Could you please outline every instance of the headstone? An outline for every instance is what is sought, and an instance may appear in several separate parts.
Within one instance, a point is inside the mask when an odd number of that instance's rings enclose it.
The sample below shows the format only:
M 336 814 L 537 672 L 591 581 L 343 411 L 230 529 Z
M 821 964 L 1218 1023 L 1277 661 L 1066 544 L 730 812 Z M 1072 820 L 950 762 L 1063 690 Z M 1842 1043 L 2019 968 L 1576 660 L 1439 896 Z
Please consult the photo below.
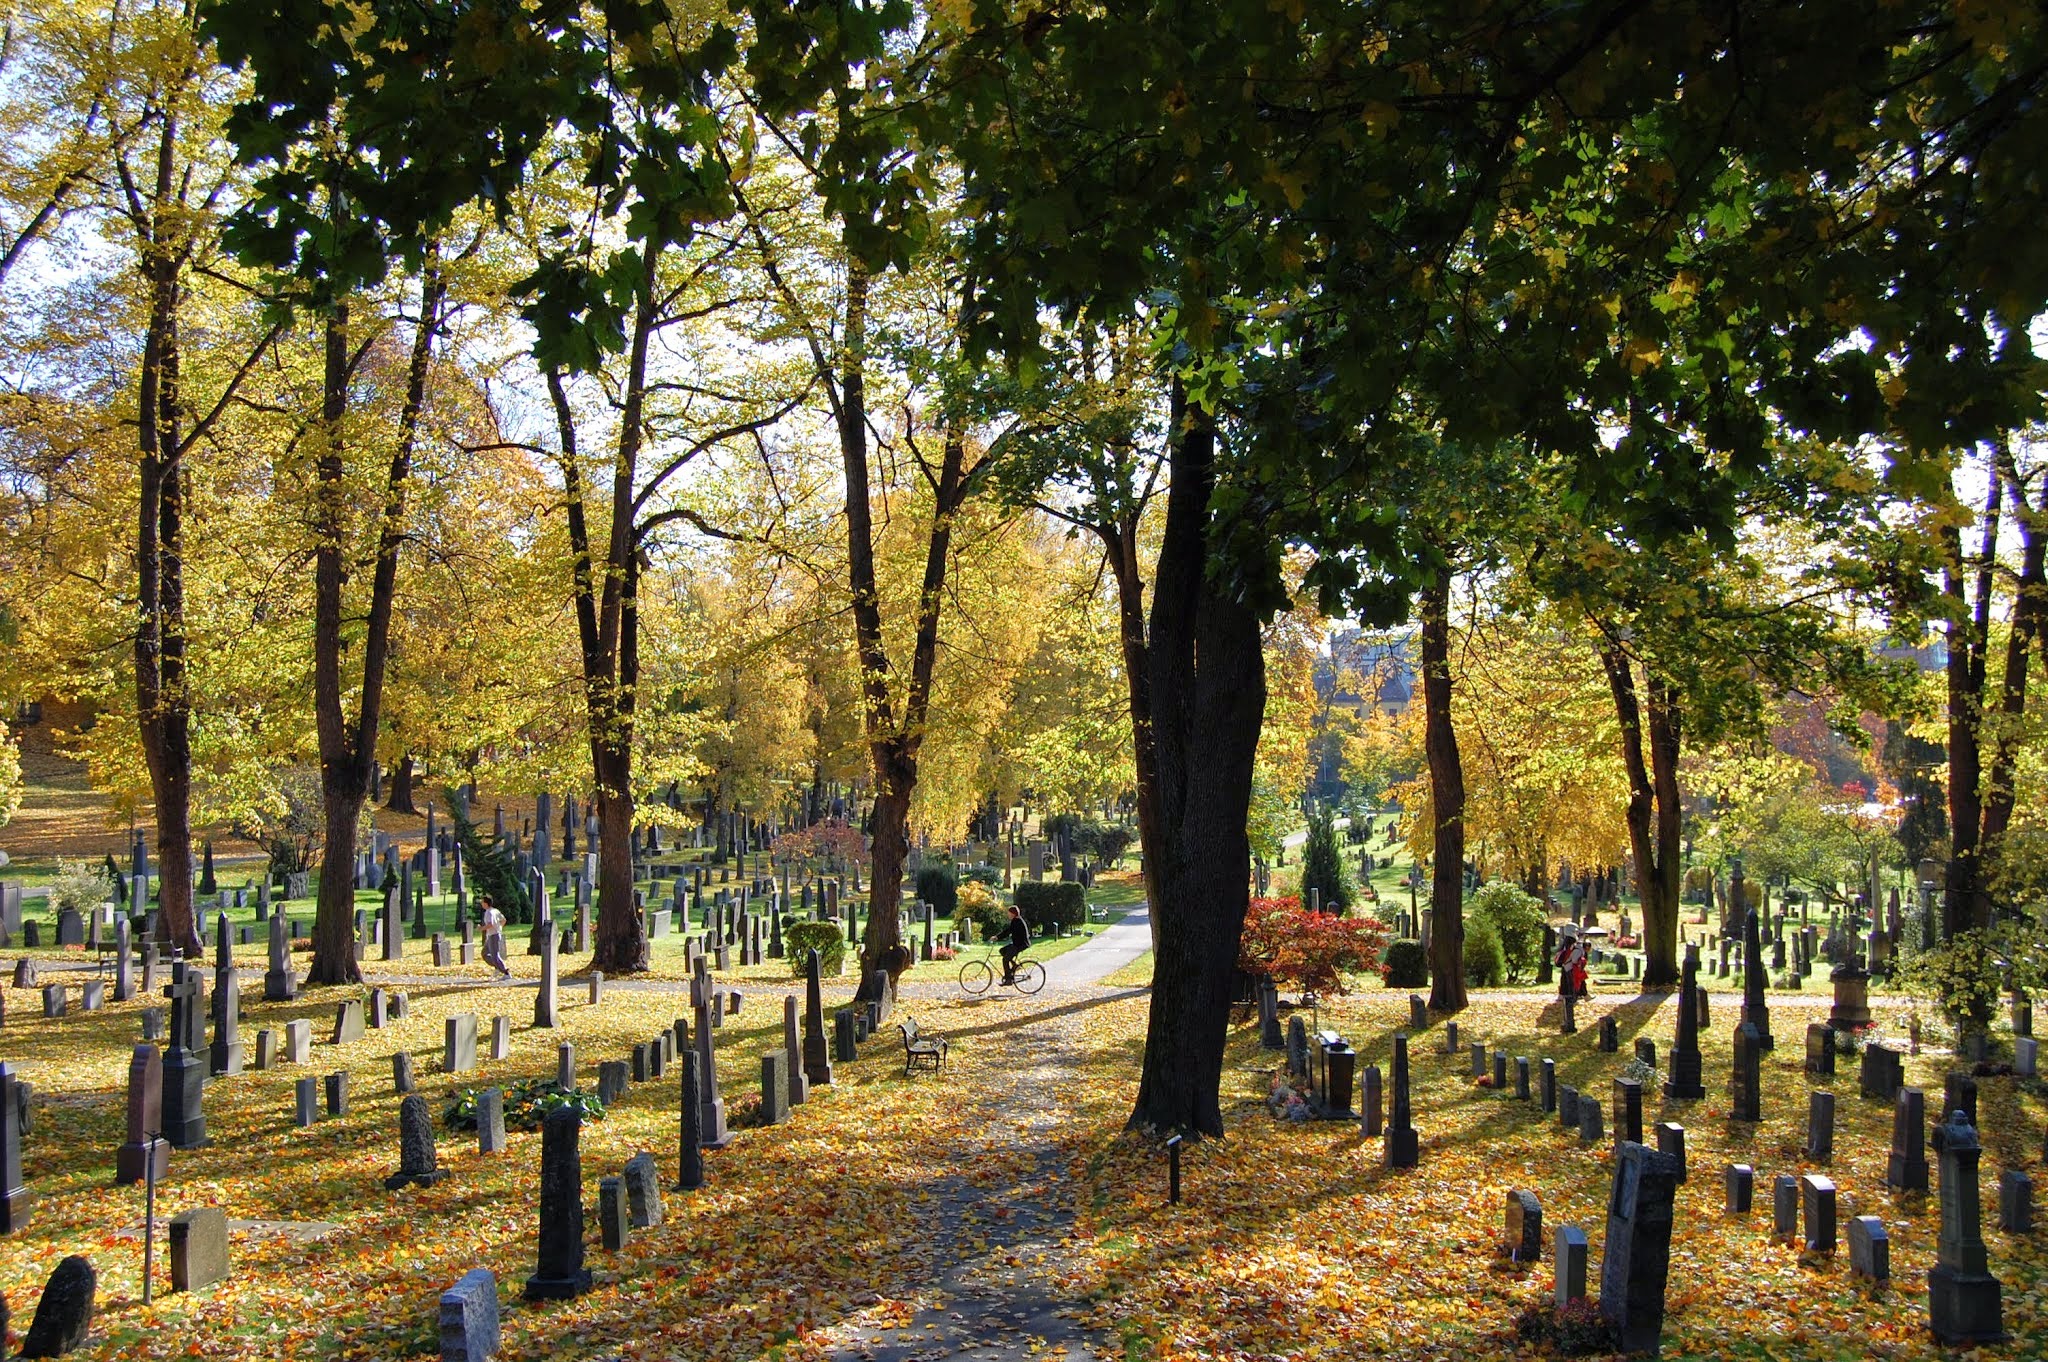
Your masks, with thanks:
M 2001 1285 L 1988 1271 L 1988 1256 L 1982 1236 L 1979 1179 L 1980 1144 L 1976 1129 L 1962 1112 L 1951 1112 L 1936 1133 L 1935 1142 L 1940 1172 L 1939 1187 L 1940 1221 L 1936 1266 L 1929 1271 L 1929 1312 L 1931 1328 L 1937 1340 L 1950 1346 L 2003 1340 Z
M 656 1164 L 652 1154 L 643 1151 L 634 1155 L 624 1164 L 623 1177 L 628 1199 L 630 1222 L 634 1228 L 660 1227 L 666 1217 Z
M 1598 1027 L 1598 1050 L 1603 1053 L 1618 1053 L 1618 1027 L 1615 1017 L 1605 1016 L 1600 1019 Z
M 1381 1070 L 1375 1065 L 1367 1065 L 1361 1077 L 1361 1137 L 1367 1139 L 1378 1138 L 1382 1135 L 1383 1117 L 1383 1092 Z
M 52 982 L 42 987 L 42 1000 L 43 1014 L 46 1020 L 66 1016 L 66 986 L 59 982 Z
M 502 1015 L 493 1016 L 491 1036 L 491 1058 L 495 1061 L 509 1060 L 511 1045 L 511 1026 L 509 1017 Z
M 1586 1299 L 1587 1287 L 1588 1244 L 1583 1230 L 1575 1226 L 1559 1226 L 1553 1241 L 1553 1261 L 1554 1267 L 1553 1300 L 1555 1308 L 1562 1310 L 1573 1301 Z
M 1925 1191 L 1929 1189 L 1929 1168 L 1925 1155 L 1925 1098 L 1922 1089 L 1902 1086 L 1896 1094 L 1892 1138 L 1884 1184 L 1898 1190 Z
M 1974 1077 L 1968 1073 L 1952 1072 L 1945 1076 L 1944 1087 L 1944 1111 L 1948 1113 L 1963 1111 L 1973 1128 L 1978 1122 L 1978 1086 Z
M 1616 1140 L 1642 1144 L 1642 1086 L 1639 1080 L 1619 1078 L 1613 1081 L 1611 1106 Z
M 1873 1215 L 1851 1217 L 1847 1227 L 1851 1273 L 1880 1283 L 1887 1283 L 1890 1278 L 1890 1261 L 1888 1236 L 1881 1219 Z
M 48 1358 L 66 1355 L 82 1346 L 90 1332 L 97 1284 L 96 1273 L 87 1259 L 74 1254 L 63 1259 L 47 1281 L 19 1356 L 26 1358 Z
M 686 1048 L 679 1054 L 679 1106 L 680 1120 L 679 1143 L 679 1175 L 677 1190 L 695 1190 L 703 1185 L 702 1101 L 699 1074 L 699 1056 L 694 1048 Z
M 623 1061 L 601 1061 L 598 1067 L 597 1092 L 600 1101 L 609 1106 L 623 1097 L 627 1091 L 629 1066 Z
M 710 1018 L 717 1012 L 717 1003 L 696 1005 L 695 1047 L 698 1059 L 697 1069 L 700 1088 L 700 1140 L 703 1148 L 722 1148 L 730 1142 L 731 1136 L 726 1126 L 724 1103 L 719 1091 Z
M 1860 1091 L 1863 1096 L 1887 1102 L 1893 1101 L 1903 1082 L 1901 1057 L 1897 1051 L 1876 1042 L 1868 1042 L 1863 1049 L 1860 1074 Z
M 1773 1237 L 1787 1243 L 1794 1241 L 1798 1235 L 1799 1181 L 1789 1174 L 1780 1174 L 1773 1179 Z
M 573 1091 L 577 1085 L 577 1061 L 575 1048 L 572 1042 L 564 1042 L 558 1043 L 558 1063 L 556 1079 L 556 1087 L 563 1092 Z
M 627 1233 L 627 1213 L 625 1188 L 622 1179 L 616 1176 L 604 1176 L 600 1181 L 598 1204 L 602 1247 L 609 1252 L 617 1252 L 623 1249 Z
M 1766 999 L 1767 970 L 1763 963 L 1760 928 L 1761 910 L 1752 906 L 1745 912 L 1743 929 L 1744 959 L 1747 963 L 1744 973 L 1744 1001 L 1737 1023 L 1748 1023 L 1756 1029 L 1759 1054 L 1772 1052 L 1774 1045 Z
M 393 1083 L 394 1093 L 402 1096 L 413 1093 L 415 1089 L 414 1067 L 412 1057 L 409 1052 L 399 1051 L 392 1055 Z
M 190 1208 L 173 1216 L 168 1225 L 173 1290 L 181 1291 L 199 1290 L 225 1279 L 231 1270 L 227 1217 L 219 1207 Z
M 833 1081 L 831 1058 L 827 1054 L 822 1018 L 823 1012 L 819 953 L 814 949 L 808 952 L 806 963 L 805 1003 L 802 1063 L 808 1085 L 830 1085 Z
M 1754 1172 L 1752 1166 L 1745 1164 L 1730 1164 L 1724 1172 L 1725 1213 L 1732 1215 L 1748 1215 L 1753 1208 Z
M 1760 1105 L 1760 1072 L 1761 1062 L 1758 1037 L 1753 1024 L 1745 1022 L 1737 1027 L 1731 1085 L 1731 1119 L 1740 1122 L 1757 1122 L 1761 1120 Z
M 793 1107 L 804 1104 L 808 1099 L 809 1085 L 802 1061 L 803 1055 L 798 1018 L 798 1000 L 794 994 L 785 995 L 784 1008 L 783 1049 L 788 1057 L 787 1071 L 787 1093 L 789 1105 Z
M 173 982 L 165 991 L 171 1002 L 171 1043 L 163 1062 L 163 1122 L 165 1135 L 174 1148 L 191 1149 L 207 1143 L 203 1105 L 207 1061 L 204 1055 L 204 1008 L 199 971 L 191 962 L 179 961 L 173 965 Z
M 1807 1073 L 1819 1076 L 1833 1076 L 1836 1071 L 1836 1054 L 1833 1028 L 1824 1023 L 1810 1023 L 1806 1029 L 1806 1045 L 1805 1068 Z
M 359 1040 L 366 1034 L 362 1001 L 358 999 L 346 999 L 337 1004 L 335 1022 L 330 1044 L 341 1045 Z
M 1560 1128 L 1576 1132 L 1579 1126 L 1578 1108 L 1580 1099 L 1576 1087 L 1560 1084 L 1557 1090 L 1557 1110 Z
M 1515 1060 L 1514 1085 L 1514 1095 L 1518 1100 L 1525 1101 L 1530 1100 L 1530 1059 L 1525 1056 L 1518 1056 Z
M 285 1051 L 284 1062 L 302 1064 L 310 1062 L 311 1042 L 310 1019 L 298 1018 L 287 1021 L 284 1028 Z
M 1805 1231 L 1803 1248 L 1808 1252 L 1831 1254 L 1835 1251 L 1837 1235 L 1836 1214 L 1836 1188 L 1831 1179 L 1823 1175 L 1808 1173 L 1799 1178 Z
M 2018 1235 L 2032 1234 L 2033 1226 L 2033 1202 L 2031 1178 L 2023 1170 L 2007 1169 L 2001 1173 L 1999 1181 L 1999 1228 L 2005 1232 Z
M 1538 1099 L 1539 1111 L 1546 1116 L 1556 1111 L 1558 1097 L 1555 1060 L 1545 1057 L 1540 1062 L 1538 1082 Z
M 158 1136 L 162 1128 L 162 1068 L 160 1055 L 155 1045 L 139 1044 L 134 1048 L 129 1069 L 127 1099 L 127 1137 L 117 1154 L 116 1185 L 131 1185 L 149 1179 L 154 1162 L 154 1176 L 159 1182 L 168 1174 L 170 1145 Z M 0 1121 L 4 1121 L 6 1113 L 0 1113 Z
M 257 1070 L 268 1070 L 278 1064 L 279 1050 L 279 1032 L 273 1028 L 263 1028 L 257 1032 L 254 1066 Z
M 476 1014 L 464 1012 L 447 1018 L 444 1024 L 444 1052 L 443 1071 L 447 1073 L 464 1073 L 473 1070 L 477 1063 L 478 1021 Z
M 1675 1161 L 1636 1142 L 1617 1145 L 1609 1206 L 1600 1302 L 1601 1313 L 1617 1330 L 1623 1351 L 1656 1352 L 1661 1335 L 1677 1172 Z
M 525 1283 L 524 1296 L 530 1300 L 573 1298 L 591 1289 L 592 1275 L 584 1265 L 584 1217 L 580 1155 L 580 1114 L 574 1107 L 564 1107 L 548 1113 L 542 1123 L 542 1157 L 537 1268 Z
M 556 1028 L 559 1024 L 557 945 L 554 931 L 548 930 L 543 935 L 540 954 L 542 969 L 540 986 L 536 996 L 533 1025 L 537 1028 Z
M 1835 1101 L 1833 1092 L 1817 1090 L 1810 1093 L 1808 1130 L 1805 1155 L 1810 1162 L 1825 1165 L 1831 1163 L 1834 1135 Z
M 1579 1135 L 1582 1146 L 1596 1143 L 1603 1138 L 1603 1111 L 1596 1098 L 1587 1095 L 1581 1097 L 1578 1103 Z
M 789 1112 L 788 1071 L 788 1053 L 779 1049 L 763 1053 L 761 1065 L 762 1099 L 759 1116 L 761 1125 L 776 1125 L 787 1120 Z
M 501 1332 L 496 1279 L 488 1269 L 479 1267 L 471 1270 L 439 1298 L 439 1321 L 441 1362 L 487 1362 L 501 1349 Z
M 1662 1087 L 1665 1098 L 1673 1100 L 1698 1100 L 1705 1097 L 1702 1075 L 1702 1058 L 1698 1043 L 1699 1030 L 1697 1009 L 1687 1004 L 1696 987 L 1698 963 L 1696 952 L 1688 948 L 1685 955 L 1676 1029 L 1676 1038 L 1671 1054 L 1667 1078 Z
M 1392 1168 L 1409 1168 L 1417 1166 L 1419 1159 L 1419 1137 L 1412 1123 L 1408 1050 L 1408 1036 L 1398 1033 L 1393 1039 L 1392 1078 L 1393 1093 L 1391 1118 L 1385 1130 L 1383 1157 L 1385 1166 Z
M 502 1089 L 491 1087 L 478 1092 L 475 1106 L 480 1154 L 503 1153 L 507 1146 Z
M 426 1099 L 415 1092 L 405 1097 L 401 1103 L 399 1116 L 401 1164 L 398 1171 L 384 1180 L 386 1191 L 392 1191 L 411 1184 L 430 1186 L 446 1177 L 447 1170 L 438 1169 L 433 1129 Z
M 1505 1228 L 1506 1233 L 1505 1246 L 1509 1259 L 1516 1262 L 1531 1262 L 1539 1259 L 1542 1251 L 1542 1215 L 1540 1202 L 1535 1193 L 1524 1190 L 1511 1190 L 1506 1197 Z
M 1677 1163 L 1677 1182 L 1682 1185 L 1687 1181 L 1686 1131 L 1682 1124 L 1672 1122 L 1661 1122 L 1656 1128 L 1658 1151 L 1675 1159 Z

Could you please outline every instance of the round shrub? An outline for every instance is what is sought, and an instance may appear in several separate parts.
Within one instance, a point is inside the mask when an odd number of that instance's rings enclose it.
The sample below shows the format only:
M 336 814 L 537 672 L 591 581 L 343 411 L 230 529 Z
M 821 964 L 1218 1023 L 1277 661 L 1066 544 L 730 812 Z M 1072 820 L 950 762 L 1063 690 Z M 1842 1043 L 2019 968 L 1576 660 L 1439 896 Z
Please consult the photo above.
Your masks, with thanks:
M 1506 979 L 1506 965 L 1501 939 L 1491 922 L 1481 916 L 1466 920 L 1463 950 L 1463 966 L 1467 985 L 1482 987 L 1500 986 Z
M 996 892 L 988 885 L 970 880 L 960 885 L 957 902 L 953 917 L 956 926 L 965 931 L 966 924 L 972 923 L 977 930 L 974 940 L 991 940 L 1006 927 L 1009 915 Z
M 1496 879 L 1472 894 L 1464 904 L 1467 925 L 1482 919 L 1492 927 L 1500 943 L 1508 978 L 1521 979 L 1534 972 L 1540 962 L 1547 916 L 1541 902 L 1512 881 Z
M 801 977 L 806 973 L 809 952 L 814 949 L 819 953 L 821 974 L 825 976 L 836 976 L 841 971 L 846 943 L 838 925 L 828 921 L 799 921 L 786 929 L 787 954 L 794 975 Z
M 1419 988 L 1428 985 L 1428 962 L 1426 953 L 1420 940 L 1402 939 L 1389 943 L 1383 955 L 1383 969 L 1386 986 L 1390 988 Z

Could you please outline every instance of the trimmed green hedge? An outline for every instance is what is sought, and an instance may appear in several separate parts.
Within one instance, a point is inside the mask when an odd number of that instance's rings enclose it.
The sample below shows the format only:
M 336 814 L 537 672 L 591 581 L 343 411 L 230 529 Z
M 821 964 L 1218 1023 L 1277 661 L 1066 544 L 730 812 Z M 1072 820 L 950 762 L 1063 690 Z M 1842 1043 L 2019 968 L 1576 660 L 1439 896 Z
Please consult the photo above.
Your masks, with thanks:
M 1033 932 L 1040 932 L 1050 926 L 1073 928 L 1085 925 L 1087 918 L 1086 892 L 1082 885 L 1070 882 L 1026 881 L 1017 885 L 1014 891 L 1015 903 Z
M 952 917 L 957 903 L 957 882 L 951 869 L 940 866 L 928 866 L 918 873 L 916 884 L 916 898 L 932 906 L 937 916 Z
M 788 958 L 795 976 L 802 977 L 806 974 L 808 955 L 813 948 L 819 952 L 821 975 L 827 977 L 837 976 L 842 968 L 846 942 L 837 924 L 829 921 L 798 921 L 785 929 L 785 938 Z
M 1428 984 L 1428 963 L 1426 954 L 1420 940 L 1402 939 L 1389 942 L 1382 959 L 1386 987 L 1392 988 L 1419 988 Z

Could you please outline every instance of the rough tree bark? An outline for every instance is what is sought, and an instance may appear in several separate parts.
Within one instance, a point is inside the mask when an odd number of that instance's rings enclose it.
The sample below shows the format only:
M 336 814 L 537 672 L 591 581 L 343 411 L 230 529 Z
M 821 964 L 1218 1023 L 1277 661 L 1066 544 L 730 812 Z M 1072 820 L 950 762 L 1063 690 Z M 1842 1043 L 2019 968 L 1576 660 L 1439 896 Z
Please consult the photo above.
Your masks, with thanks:
M 1159 950 L 1159 899 L 1153 888 L 1152 856 L 1161 846 L 1157 757 L 1150 684 L 1150 665 L 1138 539 L 1139 511 L 1130 510 L 1113 522 L 1090 526 L 1104 544 L 1117 586 L 1120 642 L 1126 670 L 1129 710 L 1132 726 L 1136 807 L 1140 845 L 1145 863 L 1144 877 L 1153 950 Z
M 1155 584 L 1146 657 L 1157 796 L 1154 843 L 1146 846 L 1148 886 L 1157 923 L 1158 952 L 1139 1090 L 1128 1126 L 1149 1133 L 1222 1134 L 1220 1083 L 1239 942 L 1249 898 L 1250 850 L 1247 827 L 1254 761 L 1266 698 L 1263 649 L 1258 616 L 1208 572 L 1212 499 L 1216 483 L 1216 435 L 1210 417 L 1175 390 L 1172 403 L 1171 481 Z
M 1430 904 L 1432 913 L 1430 951 L 1431 985 L 1429 1008 L 1446 1013 L 1461 1012 L 1468 1004 L 1463 962 L 1464 831 L 1465 787 L 1461 757 L 1451 713 L 1452 683 L 1449 667 L 1449 613 L 1451 573 L 1447 565 L 1419 595 L 1421 662 L 1425 710 L 1425 748 L 1430 784 L 1433 832 Z
M 840 372 L 838 424 L 845 482 L 851 604 L 863 681 L 863 723 L 876 783 L 870 818 L 870 883 L 859 998 L 869 997 L 874 971 L 901 963 L 898 914 L 909 842 L 907 818 L 919 775 L 919 755 L 926 725 L 954 518 L 968 491 L 964 443 L 949 420 L 941 434 L 941 454 L 938 469 L 925 468 L 933 490 L 933 512 L 907 679 L 898 686 L 884 640 L 874 553 L 864 376 L 868 277 L 857 263 L 849 268 L 844 353 Z
M 355 957 L 354 859 L 357 828 L 371 781 L 386 673 L 399 558 L 405 537 L 406 496 L 446 284 L 436 261 L 430 256 L 422 278 L 421 308 L 409 357 L 406 390 L 384 486 L 362 649 L 361 692 L 353 722 L 346 712 L 342 683 L 344 595 L 349 581 L 344 427 L 351 376 L 364 351 L 350 355 L 348 305 L 337 304 L 325 325 L 321 446 L 316 464 L 314 694 L 326 832 L 315 917 L 310 983 L 354 983 L 362 978 Z
M 178 119 L 164 112 L 156 152 L 152 202 L 146 210 L 137 202 L 136 225 L 143 236 L 142 267 L 150 298 L 138 392 L 139 511 L 137 524 L 138 620 L 134 646 L 137 717 L 155 810 L 160 938 L 193 956 L 204 952 L 192 907 L 190 697 L 187 689 L 183 574 L 186 480 L 182 463 L 181 349 L 178 322 L 182 274 L 187 254 L 175 179 Z
M 399 765 L 392 773 L 389 796 L 384 806 L 388 811 L 414 815 L 420 814 L 414 798 L 417 785 L 417 765 L 413 754 L 409 752 L 403 756 Z
M 1677 769 L 1682 737 L 1676 697 L 1671 687 L 1646 669 L 1645 701 L 1639 701 L 1631 657 L 1609 630 L 1599 648 L 1615 705 L 1622 738 L 1622 752 L 1631 792 L 1626 812 L 1641 908 L 1645 960 L 1643 984 L 1647 988 L 1668 988 L 1680 982 L 1677 957 L 1679 903 L 1682 868 L 1682 815 Z

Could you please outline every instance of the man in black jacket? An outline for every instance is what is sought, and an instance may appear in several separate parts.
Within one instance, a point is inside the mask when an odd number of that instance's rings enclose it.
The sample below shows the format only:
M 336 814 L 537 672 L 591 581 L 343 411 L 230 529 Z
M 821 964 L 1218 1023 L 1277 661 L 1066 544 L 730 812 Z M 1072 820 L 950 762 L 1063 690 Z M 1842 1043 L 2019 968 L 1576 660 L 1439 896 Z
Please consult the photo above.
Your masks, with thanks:
M 1002 941 L 1001 954 L 1003 965 L 1003 982 L 1007 985 L 1014 983 L 1015 959 L 1030 946 L 1030 931 L 1018 908 L 1013 905 L 1009 908 L 1010 919 L 1001 936 Z

